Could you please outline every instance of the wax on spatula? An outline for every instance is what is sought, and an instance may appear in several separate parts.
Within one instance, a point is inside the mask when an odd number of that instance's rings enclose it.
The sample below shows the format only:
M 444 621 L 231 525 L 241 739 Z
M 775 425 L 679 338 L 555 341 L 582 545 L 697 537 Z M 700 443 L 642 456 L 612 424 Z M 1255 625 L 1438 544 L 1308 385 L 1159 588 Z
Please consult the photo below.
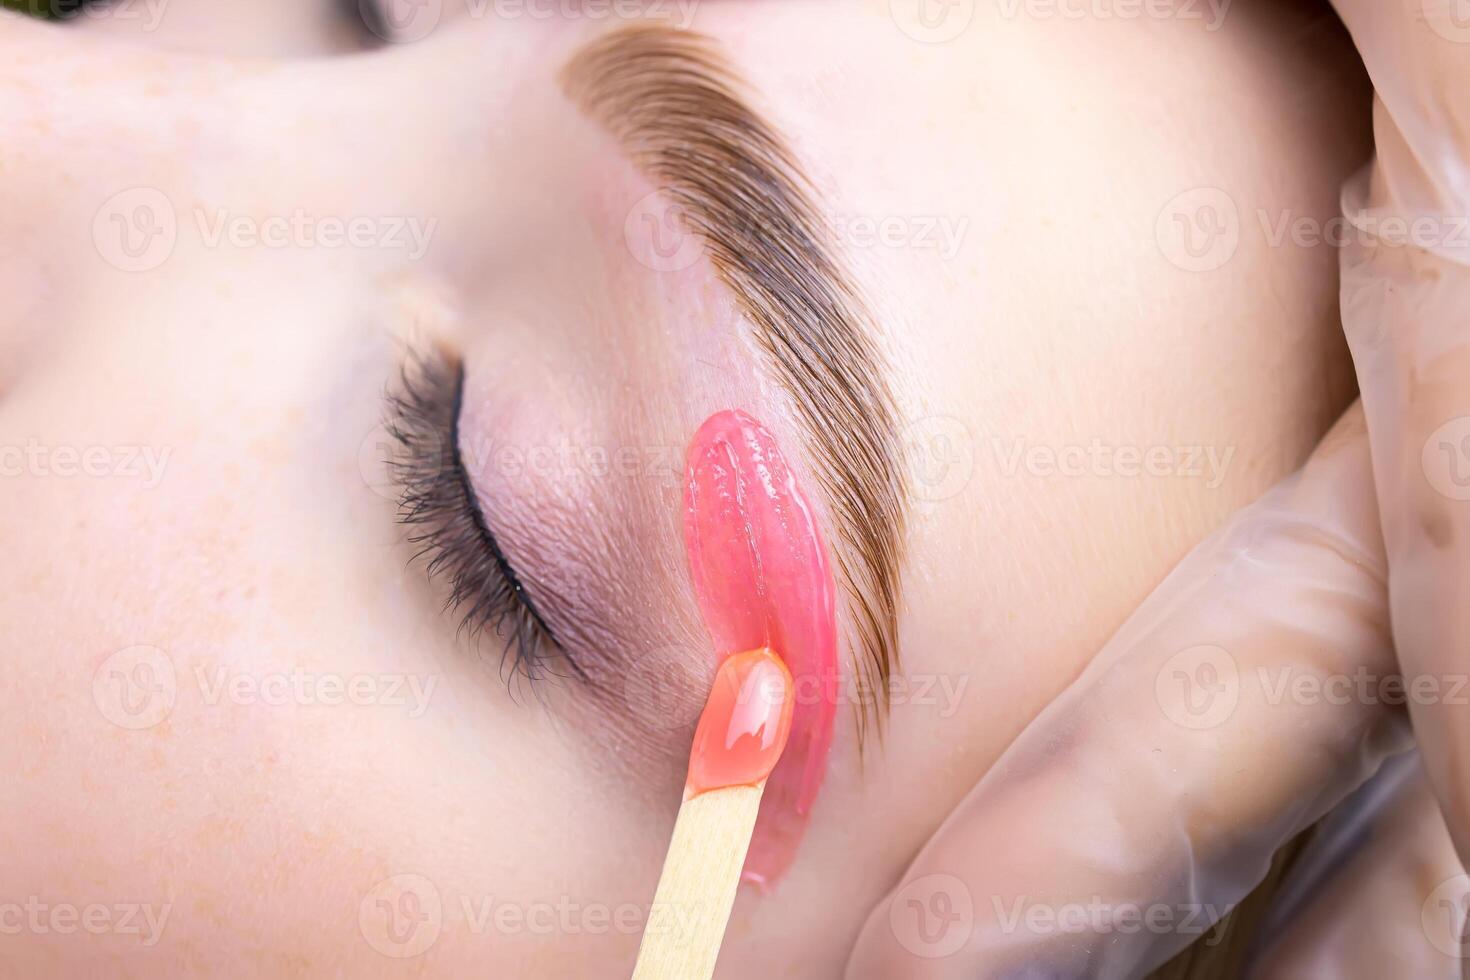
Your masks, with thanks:
M 768 647 L 731 655 L 721 663 L 695 733 L 684 795 L 652 906 L 662 912 L 655 930 L 653 915 L 640 947 L 633 980 L 705 980 L 712 976 L 738 884 L 767 778 L 782 754 L 790 732 L 794 704 L 792 676 L 780 657 Z

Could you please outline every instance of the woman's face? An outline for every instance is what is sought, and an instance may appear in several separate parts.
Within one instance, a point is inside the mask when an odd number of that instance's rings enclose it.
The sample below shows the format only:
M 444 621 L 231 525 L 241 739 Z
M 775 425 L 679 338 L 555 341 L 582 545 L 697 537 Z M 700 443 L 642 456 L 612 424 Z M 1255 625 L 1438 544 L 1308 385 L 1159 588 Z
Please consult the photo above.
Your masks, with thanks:
M 709 39 L 704 56 L 728 67 L 741 123 L 732 137 L 715 113 L 680 115 L 653 97 L 646 49 L 597 49 L 630 21 L 557 8 L 549 18 L 486 4 L 448 13 L 420 38 L 350 58 L 271 62 L 197 57 L 7 18 L 0 20 L 0 239 L 0 465 L 0 618 L 8 627 L 0 729 L 5 765 L 5 958 L 25 973 L 602 976 L 628 973 L 645 923 L 717 650 L 690 577 L 683 513 L 689 441 L 712 414 L 739 408 L 767 429 L 808 500 L 836 585 L 837 681 L 830 752 L 816 759 L 820 787 L 766 890 L 742 889 L 724 945 L 722 976 L 836 976 L 862 920 L 953 805 L 1188 546 L 1299 461 L 1352 385 L 1336 336 L 1332 251 L 1275 231 L 1335 214 L 1335 188 L 1366 152 L 1358 88 L 1341 42 L 1291 13 L 1239 3 L 1215 17 L 1075 18 L 961 5 L 936 22 L 900 6 L 702 5 L 663 13 Z M 759 163 L 763 202 L 730 191 L 731 167 L 694 154 L 727 138 Z M 829 233 L 780 263 L 771 243 L 801 227 L 801 202 Z M 807 322 L 797 289 L 842 301 Z M 714 234 L 690 235 L 713 203 L 726 205 Z M 920 922 L 894 921 L 922 952 Z

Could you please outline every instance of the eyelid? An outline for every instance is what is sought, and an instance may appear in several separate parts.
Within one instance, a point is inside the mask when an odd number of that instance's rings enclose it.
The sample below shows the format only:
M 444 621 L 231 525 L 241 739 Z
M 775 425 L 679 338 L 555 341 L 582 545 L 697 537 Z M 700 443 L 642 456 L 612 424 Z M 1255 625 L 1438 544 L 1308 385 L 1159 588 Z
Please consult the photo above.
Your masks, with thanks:
M 458 443 L 464 384 L 464 367 L 458 356 L 438 347 L 430 349 L 411 349 L 404 362 L 397 387 L 386 394 L 389 416 L 386 426 L 398 450 L 388 466 L 400 488 L 398 522 L 409 529 L 407 541 L 418 548 L 412 560 L 425 559 L 427 576 L 447 583 L 446 610 L 460 614 L 459 631 L 474 638 L 487 631 L 503 639 L 502 670 L 509 680 L 519 673 L 531 681 L 553 671 L 553 656 L 564 661 L 580 676 L 582 670 L 562 650 L 523 586 L 521 577 L 503 553 L 481 509 L 465 468 Z

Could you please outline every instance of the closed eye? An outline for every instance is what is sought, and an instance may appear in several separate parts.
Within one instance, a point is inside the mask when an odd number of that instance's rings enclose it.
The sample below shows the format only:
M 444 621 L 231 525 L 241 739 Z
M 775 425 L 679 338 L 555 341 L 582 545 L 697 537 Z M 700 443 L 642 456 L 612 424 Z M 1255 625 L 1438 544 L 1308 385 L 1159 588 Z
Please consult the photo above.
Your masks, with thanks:
M 508 681 L 518 674 L 534 681 L 563 661 L 579 676 L 583 672 L 563 651 L 523 586 L 521 577 L 500 548 L 472 489 L 459 446 L 459 425 L 464 385 L 464 366 L 457 356 L 437 348 L 411 351 L 402 366 L 398 385 L 387 393 L 388 429 L 395 443 L 388 468 L 399 488 L 398 521 L 408 529 L 407 540 L 417 549 L 412 560 L 424 562 L 429 577 L 446 585 L 445 609 L 458 617 L 458 630 L 472 639 L 488 634 L 501 642 L 501 671 Z

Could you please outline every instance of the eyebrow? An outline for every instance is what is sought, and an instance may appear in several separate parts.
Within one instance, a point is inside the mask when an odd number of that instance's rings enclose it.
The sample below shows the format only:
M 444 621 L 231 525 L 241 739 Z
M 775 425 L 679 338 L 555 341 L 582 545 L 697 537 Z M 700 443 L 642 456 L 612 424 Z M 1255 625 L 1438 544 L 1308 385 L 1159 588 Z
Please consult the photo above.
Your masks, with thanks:
M 890 371 L 877 343 L 877 323 L 833 249 L 812 188 L 780 134 L 754 111 L 741 94 L 744 86 L 710 38 L 694 32 L 641 24 L 613 31 L 579 49 L 561 72 L 568 97 L 617 139 L 636 166 L 669 195 L 692 232 L 702 235 L 716 273 L 739 301 L 775 374 L 793 400 L 804 443 L 844 548 L 833 549 L 834 566 L 850 604 L 859 705 L 873 705 L 879 726 L 887 709 L 888 680 L 898 663 L 896 631 L 900 569 L 908 500 Z M 867 715 L 856 714 L 860 743 L 866 731 Z

